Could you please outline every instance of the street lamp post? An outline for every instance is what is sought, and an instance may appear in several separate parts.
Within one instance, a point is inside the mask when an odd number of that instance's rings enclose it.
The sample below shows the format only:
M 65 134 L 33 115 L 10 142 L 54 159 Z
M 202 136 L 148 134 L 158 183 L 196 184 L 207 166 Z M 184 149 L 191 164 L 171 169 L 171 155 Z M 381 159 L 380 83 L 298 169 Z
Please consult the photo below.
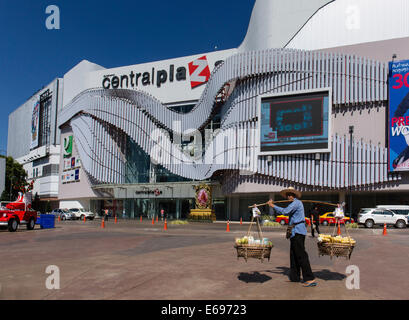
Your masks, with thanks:
M 349 160 L 350 158 L 349 165 L 349 203 L 350 213 L 350 217 L 351 219 L 353 214 L 352 199 L 352 191 L 353 171 L 353 160 L 354 162 L 353 155 L 353 140 L 354 126 L 350 126 L 349 128 L 350 140 L 350 153 Z

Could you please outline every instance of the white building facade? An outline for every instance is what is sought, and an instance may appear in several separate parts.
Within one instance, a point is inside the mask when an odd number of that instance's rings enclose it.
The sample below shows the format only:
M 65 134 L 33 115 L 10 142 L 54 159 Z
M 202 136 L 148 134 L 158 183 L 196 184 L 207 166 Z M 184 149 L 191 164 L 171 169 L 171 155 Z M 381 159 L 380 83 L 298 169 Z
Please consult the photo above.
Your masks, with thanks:
M 57 125 L 57 118 L 62 106 L 62 102 L 63 84 L 62 79 L 58 78 L 36 93 L 22 105 L 9 115 L 7 155 L 12 157 L 23 166 L 27 173 L 28 181 L 35 181 L 32 193 L 34 198 L 36 193 L 44 203 L 50 201 L 50 206 L 55 208 L 58 207 L 58 201 L 60 150 L 60 131 Z
M 84 60 L 64 75 L 62 111 L 58 113 L 58 126 L 61 130 L 59 160 L 59 193 L 60 207 L 81 207 L 100 213 L 105 207 L 117 214 L 132 218 L 157 215 L 163 208 L 173 218 L 185 218 L 194 204 L 194 186 L 204 182 L 213 186 L 213 206 L 219 219 L 249 218 L 248 205 L 278 198 L 278 192 L 284 187 L 292 186 L 302 191 L 306 199 L 334 202 L 348 201 L 348 210 L 355 214 L 359 208 L 388 203 L 404 204 L 409 193 L 409 178 L 406 172 L 388 172 L 388 94 L 389 63 L 395 53 L 398 60 L 409 59 L 409 8 L 406 0 L 292 0 L 256 0 L 246 37 L 238 48 L 161 61 L 109 69 Z M 325 106 L 318 117 L 322 122 L 302 124 L 318 139 L 300 149 L 291 147 L 267 148 L 262 133 L 262 104 L 275 103 L 286 101 L 319 99 Z M 273 107 L 270 113 L 285 122 L 284 118 L 296 125 L 297 117 L 284 111 L 276 115 Z M 276 139 L 277 132 L 269 132 L 267 139 Z

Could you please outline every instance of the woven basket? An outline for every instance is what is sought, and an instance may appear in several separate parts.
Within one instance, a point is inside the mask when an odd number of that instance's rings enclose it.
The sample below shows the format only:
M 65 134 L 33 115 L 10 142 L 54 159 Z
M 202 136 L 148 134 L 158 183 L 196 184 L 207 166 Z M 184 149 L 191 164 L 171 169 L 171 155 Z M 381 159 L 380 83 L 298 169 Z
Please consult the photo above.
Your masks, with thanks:
M 261 260 L 261 262 L 264 262 L 264 259 L 268 259 L 270 262 L 271 250 L 273 247 L 273 245 L 234 245 L 237 250 L 237 259 L 241 258 L 240 257 L 244 258 L 246 262 L 247 262 L 249 258 L 253 258 Z
M 331 260 L 333 256 L 338 257 L 345 257 L 350 260 L 354 247 L 356 247 L 352 244 L 344 243 L 334 243 L 322 242 L 318 242 L 318 244 L 319 256 L 323 256 L 327 255 L 331 257 Z
M 249 258 L 259 259 L 262 263 L 266 259 L 270 260 L 272 245 L 256 244 L 235 244 L 234 248 L 238 249 L 237 250 L 237 259 L 239 260 L 240 257 L 244 258 L 247 263 Z M 253 216 L 246 236 L 250 236 L 251 229 L 254 223 L 254 220 L 256 220 L 258 234 L 261 241 L 263 237 L 261 228 L 258 217 Z

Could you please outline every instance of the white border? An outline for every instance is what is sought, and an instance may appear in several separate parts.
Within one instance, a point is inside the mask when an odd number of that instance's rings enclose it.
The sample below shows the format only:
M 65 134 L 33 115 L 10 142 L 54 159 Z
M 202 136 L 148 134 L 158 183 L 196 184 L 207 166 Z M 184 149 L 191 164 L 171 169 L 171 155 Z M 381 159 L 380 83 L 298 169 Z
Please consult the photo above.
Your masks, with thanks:
M 258 139 L 257 156 L 280 155 L 308 154 L 321 153 L 331 153 L 332 122 L 332 87 L 326 87 L 324 88 L 306 90 L 294 91 L 282 93 L 265 94 L 257 96 L 258 120 Z M 275 151 L 261 152 L 261 100 L 267 98 L 271 98 L 291 96 L 297 95 L 308 94 L 321 93 L 319 92 L 328 93 L 328 148 L 324 149 L 308 149 L 280 151 Z

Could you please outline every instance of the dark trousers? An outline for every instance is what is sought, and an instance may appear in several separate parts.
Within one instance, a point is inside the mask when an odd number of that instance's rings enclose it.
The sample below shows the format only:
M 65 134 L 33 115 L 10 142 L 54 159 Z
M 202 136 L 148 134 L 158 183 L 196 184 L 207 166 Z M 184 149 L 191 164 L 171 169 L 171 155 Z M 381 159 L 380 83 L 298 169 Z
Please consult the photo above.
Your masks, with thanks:
M 314 275 L 313 275 L 309 260 L 308 254 L 305 250 L 305 236 L 300 234 L 295 234 L 295 236 L 290 239 L 291 244 L 290 249 L 290 281 L 299 282 L 300 280 L 301 271 L 302 271 L 303 281 L 310 281 L 315 279 Z
M 319 227 L 319 222 L 314 221 L 315 228 L 314 228 L 312 224 L 311 226 L 311 230 L 313 238 L 315 236 L 314 233 L 315 230 L 314 229 L 316 229 L 318 235 L 320 234 Z

